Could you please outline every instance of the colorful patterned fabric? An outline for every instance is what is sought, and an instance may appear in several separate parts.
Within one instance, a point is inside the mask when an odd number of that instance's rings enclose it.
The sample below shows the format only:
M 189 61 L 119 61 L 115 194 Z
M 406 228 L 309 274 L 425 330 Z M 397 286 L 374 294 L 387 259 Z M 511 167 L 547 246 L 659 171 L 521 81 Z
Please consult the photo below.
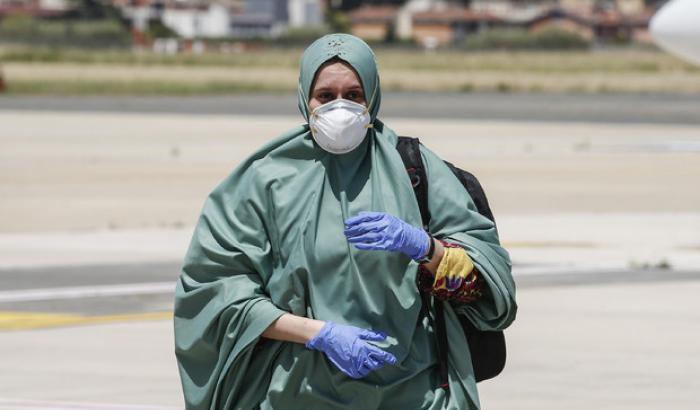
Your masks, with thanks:
M 470 257 L 462 247 L 440 240 L 445 249 L 445 253 L 434 276 L 424 265 L 419 265 L 418 280 L 418 287 L 423 292 L 432 294 L 440 300 L 461 303 L 471 303 L 483 296 L 483 283 Z

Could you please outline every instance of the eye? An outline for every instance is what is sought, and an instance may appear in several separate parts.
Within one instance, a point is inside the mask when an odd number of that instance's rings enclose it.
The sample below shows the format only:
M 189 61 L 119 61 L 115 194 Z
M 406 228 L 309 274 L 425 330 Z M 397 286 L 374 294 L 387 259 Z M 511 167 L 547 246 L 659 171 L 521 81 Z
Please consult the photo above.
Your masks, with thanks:
M 357 91 L 351 91 L 346 94 L 346 99 L 354 101 L 359 101 L 363 99 L 363 95 L 361 92 Z
M 328 100 L 333 99 L 333 97 L 332 93 L 323 91 L 317 94 L 317 99 L 322 100 Z

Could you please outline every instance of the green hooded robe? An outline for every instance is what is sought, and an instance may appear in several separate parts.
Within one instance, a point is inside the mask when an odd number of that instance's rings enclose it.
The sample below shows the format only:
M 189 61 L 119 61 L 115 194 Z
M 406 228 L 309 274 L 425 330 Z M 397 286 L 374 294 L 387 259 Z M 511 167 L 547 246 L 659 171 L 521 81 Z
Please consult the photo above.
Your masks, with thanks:
M 352 35 L 327 35 L 314 42 L 302 55 L 299 88 L 299 106 L 304 118 L 308 118 L 307 100 L 316 70 L 334 56 L 348 62 L 360 76 L 374 126 L 360 145 L 348 154 L 333 155 L 316 146 L 306 123 L 269 142 L 239 166 L 209 195 L 197 224 L 176 289 L 174 322 L 176 353 L 187 409 L 479 409 L 479 401 L 467 344 L 456 314 L 466 315 L 479 329 L 503 329 L 513 321 L 516 312 L 515 291 L 508 254 L 500 245 L 494 225 L 478 213 L 468 193 L 443 162 L 426 148 L 422 152 L 428 175 L 432 235 L 464 246 L 488 285 L 486 295 L 475 303 L 454 308 L 446 305 L 446 322 L 449 341 L 449 392 L 439 388 L 439 375 L 434 335 L 426 318 L 420 315 L 421 301 L 415 282 L 417 264 L 400 252 L 360 251 L 349 244 L 343 232 L 345 220 L 361 211 L 384 211 L 417 226 L 422 226 L 419 209 L 408 177 L 396 148 L 397 135 L 376 118 L 381 98 L 376 60 L 368 45 Z M 308 349 L 302 344 L 261 339 L 262 332 L 284 312 L 388 333 L 389 338 L 378 345 L 396 356 L 398 361 L 357 380 L 347 377 L 320 352 Z

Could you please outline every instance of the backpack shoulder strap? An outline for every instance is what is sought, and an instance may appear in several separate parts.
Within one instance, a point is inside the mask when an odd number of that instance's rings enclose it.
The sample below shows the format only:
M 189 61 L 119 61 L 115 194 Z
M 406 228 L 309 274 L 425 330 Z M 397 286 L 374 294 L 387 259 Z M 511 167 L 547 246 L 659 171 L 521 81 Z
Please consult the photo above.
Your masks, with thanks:
M 428 227 L 431 217 L 428 207 L 428 183 L 429 183 L 420 152 L 420 142 L 418 138 L 404 136 L 400 136 L 397 145 L 397 149 L 401 157 L 410 179 L 418 202 L 422 218 L 424 228 Z M 474 202 L 479 213 L 495 223 L 495 219 L 482 186 L 476 177 L 469 172 L 456 167 L 452 163 L 445 161 L 446 164 L 466 189 Z
M 466 189 L 473 201 L 479 213 L 495 223 L 495 219 L 482 186 L 476 177 L 471 173 L 461 169 L 446 160 L 445 163 L 460 181 Z
M 410 179 L 417 199 L 422 219 L 423 226 L 427 231 L 431 217 L 428 207 L 428 180 L 420 152 L 420 142 L 418 138 L 400 136 L 397 145 L 397 149 L 401 157 Z
M 459 317 L 468 342 L 475 376 L 477 382 L 495 377 L 504 369 L 506 357 L 506 347 L 503 331 L 481 331 L 475 328 L 467 318 Z M 426 230 L 431 218 L 428 208 L 428 181 L 420 152 L 420 142 L 417 138 L 405 137 L 399 137 L 397 148 L 411 180 Z M 444 308 L 443 303 L 433 299 L 435 315 L 434 320 L 427 311 L 431 303 L 428 295 L 421 293 L 422 307 L 436 333 L 437 348 L 440 370 L 441 387 L 448 389 L 447 378 L 447 357 L 448 345 L 444 315 Z M 489 205 L 484 191 L 478 180 L 473 174 L 456 167 L 448 161 L 444 161 L 468 192 L 475 204 L 479 213 L 495 222 L 494 217 Z
M 429 231 L 429 224 L 431 217 L 428 206 L 428 180 L 420 152 L 420 142 L 418 138 L 406 137 L 400 137 L 396 147 L 401 157 L 412 184 L 421 214 L 423 224 L 426 231 Z M 448 357 L 448 345 L 444 315 L 444 310 L 443 303 L 436 300 L 434 304 L 435 314 L 434 320 L 426 310 L 425 312 L 432 326 L 435 330 L 437 334 L 437 351 L 439 360 L 440 380 L 440 386 L 444 389 L 448 389 L 448 371 L 447 367 Z M 422 303 L 422 309 L 427 309 L 430 304 L 428 295 L 421 293 Z

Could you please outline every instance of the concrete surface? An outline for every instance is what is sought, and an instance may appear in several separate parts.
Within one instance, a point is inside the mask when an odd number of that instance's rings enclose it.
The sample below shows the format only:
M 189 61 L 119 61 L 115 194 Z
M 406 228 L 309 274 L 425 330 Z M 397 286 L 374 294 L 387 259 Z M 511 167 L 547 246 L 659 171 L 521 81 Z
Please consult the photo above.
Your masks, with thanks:
M 700 381 L 696 376 L 700 370 L 700 300 L 696 297 L 700 291 L 700 282 L 639 284 L 631 282 L 620 285 L 524 289 L 519 294 L 519 318 L 508 332 L 509 362 L 502 376 L 492 382 L 479 385 L 484 409 L 565 409 L 569 410 L 608 409 L 622 410 L 627 409 L 696 409 L 700 407 Z
M 224 116 L 23 111 L 0 111 L 0 197 L 0 268 L 95 264 L 173 262 L 181 259 L 207 193 L 245 157 L 275 135 L 299 123 L 296 117 Z M 423 141 L 442 157 L 475 173 L 483 183 L 498 221 L 502 241 L 508 246 L 521 272 L 533 269 L 617 269 L 668 265 L 679 270 L 700 268 L 700 190 L 694 188 L 700 175 L 700 125 L 625 124 L 447 120 L 395 118 L 386 121 L 402 133 L 422 136 Z
M 4 332 L 0 338 L 0 351 L 5 352 L 0 363 L 0 408 L 7 409 L 3 400 L 12 399 L 50 401 L 48 405 L 39 408 L 53 409 L 60 406 L 54 402 L 93 403 L 101 405 L 117 404 L 170 406 L 174 408 L 181 407 L 183 403 L 179 389 L 179 378 L 173 352 L 173 340 L 171 320 L 143 321 L 86 326 L 66 327 L 26 331 Z
M 502 120 L 576 122 L 684 124 L 700 124 L 700 95 L 650 94 L 558 94 L 536 93 L 458 93 L 384 92 L 382 98 L 381 117 L 440 119 Z M 0 110 L 64 111 L 71 112 L 173 113 L 189 115 L 200 114 L 287 116 L 298 116 L 296 94 L 268 94 L 245 94 L 225 96 L 24 96 L 0 97 Z
M 700 370 L 700 345 L 697 341 L 700 333 L 700 281 L 683 282 L 649 282 L 582 286 L 522 288 L 519 293 L 519 317 L 507 333 L 509 355 L 506 370 L 497 379 L 479 384 L 483 408 L 487 410 L 543 409 L 692 410 L 700 407 L 700 382 L 696 376 Z M 3 332 L 0 338 L 0 351 L 5 352 L 0 363 L 0 409 L 69 409 L 145 409 L 152 405 L 170 409 L 180 408 L 182 401 L 172 347 L 172 328 L 169 320 L 116 323 L 24 331 Z
M 700 171 L 700 129 L 696 97 L 514 96 L 478 96 L 442 95 L 423 106 L 406 98 L 387 97 L 388 124 L 400 133 L 418 136 L 439 155 L 475 173 L 484 184 L 499 225 L 500 237 L 511 253 L 519 289 L 519 318 L 508 332 L 509 364 L 502 377 L 480 385 L 484 409 L 694 409 L 700 407 L 697 394 L 700 272 L 700 190 L 695 189 Z M 181 408 L 182 402 L 172 348 L 171 308 L 173 284 L 195 220 L 207 193 L 243 158 L 266 141 L 300 122 L 294 112 L 279 112 L 274 97 L 261 96 L 248 106 L 240 98 L 105 100 L 0 99 L 0 409 L 164 410 Z M 275 116 L 250 115 L 268 104 Z
M 267 141 L 300 122 L 294 117 L 203 116 L 81 113 L 16 112 L 0 111 L 0 158 L 0 232 L 27 232 L 172 229 L 192 226 L 207 195 L 240 161 Z M 697 212 L 700 208 L 700 190 L 692 189 L 700 172 L 700 126 L 669 126 L 646 124 L 593 124 L 397 119 L 386 120 L 400 133 L 421 136 L 425 144 L 444 158 L 475 173 L 484 185 L 497 217 L 509 214 L 526 215 L 555 213 L 602 213 Z
M 682 270 L 700 269 L 700 213 L 647 212 L 643 213 L 551 213 L 547 214 L 501 215 L 496 213 L 501 241 L 509 250 L 515 266 L 516 274 L 540 273 L 544 271 L 619 269 L 653 267 L 665 267 Z M 154 262 L 178 264 L 183 258 L 192 234 L 192 227 L 177 229 L 125 230 L 103 231 L 0 233 L 0 277 L 8 271 L 24 272 L 23 268 L 150 263 Z

